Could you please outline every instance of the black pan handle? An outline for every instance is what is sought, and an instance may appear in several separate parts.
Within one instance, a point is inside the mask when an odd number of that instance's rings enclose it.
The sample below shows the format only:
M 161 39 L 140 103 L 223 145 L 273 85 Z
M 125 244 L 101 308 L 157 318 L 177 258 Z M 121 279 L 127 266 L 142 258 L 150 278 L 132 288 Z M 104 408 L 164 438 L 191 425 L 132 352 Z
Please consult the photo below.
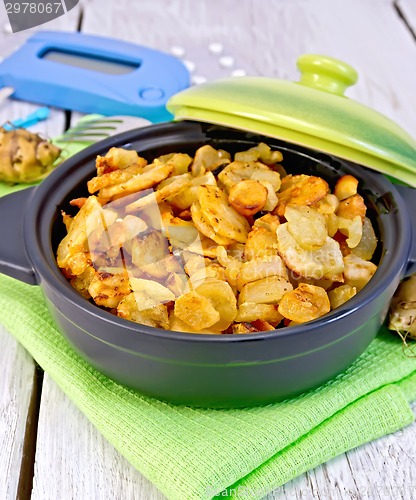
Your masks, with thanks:
M 25 211 L 30 209 L 30 202 L 35 188 L 29 188 L 4 196 L 0 198 L 0 272 L 7 275 L 29 284 L 36 284 L 36 280 L 35 273 L 27 253 L 24 239 L 23 220 Z
M 406 270 L 406 276 L 416 273 L 416 189 L 402 185 L 394 185 L 400 194 L 408 208 L 408 211 L 411 222 L 412 228 L 412 245 L 411 250 L 409 255 L 408 266 Z

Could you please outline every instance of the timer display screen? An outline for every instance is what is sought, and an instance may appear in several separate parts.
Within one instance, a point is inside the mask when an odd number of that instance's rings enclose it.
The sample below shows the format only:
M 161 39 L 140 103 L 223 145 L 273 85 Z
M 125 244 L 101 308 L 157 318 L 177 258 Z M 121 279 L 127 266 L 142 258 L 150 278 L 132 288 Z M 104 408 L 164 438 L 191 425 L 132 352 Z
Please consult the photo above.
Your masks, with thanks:
M 121 75 L 130 73 L 136 70 L 141 65 L 138 63 L 129 62 L 92 56 L 76 52 L 70 52 L 54 49 L 50 49 L 42 55 L 42 59 L 51 61 L 67 65 L 113 75 Z

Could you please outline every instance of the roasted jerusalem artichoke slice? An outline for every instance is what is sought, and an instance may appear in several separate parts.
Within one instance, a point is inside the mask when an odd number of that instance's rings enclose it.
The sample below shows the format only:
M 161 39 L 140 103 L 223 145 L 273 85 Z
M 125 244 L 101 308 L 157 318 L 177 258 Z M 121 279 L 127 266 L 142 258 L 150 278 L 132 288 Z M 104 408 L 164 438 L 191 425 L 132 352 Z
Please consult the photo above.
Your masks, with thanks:
M 220 314 L 214 307 L 209 299 L 194 291 L 191 291 L 181 296 L 175 301 L 174 312 L 175 316 L 181 320 L 193 329 L 197 331 L 211 327 L 220 320 Z
M 302 174 L 300 175 L 289 175 L 283 178 L 281 186 L 278 195 L 278 204 L 276 209 L 279 216 L 283 216 L 288 205 L 305 206 L 309 206 L 316 203 L 327 195 L 330 191 L 328 184 L 325 180 L 319 177 Z
M 327 225 L 325 216 L 310 207 L 304 206 L 287 206 L 285 210 L 284 216 L 288 222 L 287 229 L 301 247 L 306 250 L 316 250 L 320 248 L 326 243 L 328 235 Z
M 279 254 L 289 269 L 301 276 L 306 278 L 323 279 L 328 279 L 336 281 L 341 281 L 340 277 L 344 270 L 344 263 L 339 244 L 333 239 L 328 236 L 324 245 L 316 250 L 306 250 L 301 247 L 289 231 L 287 223 L 280 225 L 277 229 L 277 244 Z
M 124 268 L 106 268 L 102 267 L 96 272 L 88 288 L 88 292 L 95 302 L 95 303 L 104 307 L 111 308 L 117 307 L 121 300 L 131 292 L 130 279 L 128 274 Z
M 346 176 L 337 183 L 334 195 L 325 180 L 311 175 L 289 175 L 277 162 L 282 159 L 281 153 L 263 144 L 235 154 L 232 164 L 230 154 L 206 145 L 197 150 L 193 158 L 185 153 L 170 153 L 154 158 L 150 164 L 136 152 L 113 148 L 103 157 L 96 158 L 97 175 L 87 186 L 99 196 L 81 196 L 71 201 L 67 213 L 62 212 L 67 235 L 58 246 L 57 261 L 64 275 L 81 295 L 123 318 L 148 326 L 183 332 L 222 334 L 239 334 L 271 330 L 312 320 L 341 305 L 361 289 L 376 271 L 376 265 L 371 260 L 377 246 L 377 237 L 369 219 L 365 217 L 365 204 L 358 192 L 357 179 Z
M 330 302 L 327 293 L 323 288 L 313 285 L 302 283 L 296 289 L 284 295 L 278 306 L 279 313 L 286 318 L 297 323 L 304 323 L 316 319 L 330 311 Z
M 216 234 L 233 239 L 238 242 L 243 243 L 247 240 L 247 236 L 250 229 L 250 226 L 246 219 L 235 210 L 229 203 L 226 195 L 222 190 L 215 186 L 202 185 L 198 187 L 198 200 L 200 204 L 203 215 L 212 226 Z
M 250 180 L 243 180 L 231 187 L 228 200 L 232 207 L 240 214 L 247 217 L 253 215 L 263 209 L 267 201 L 268 191 L 266 187 L 258 181 L 248 179 Z
M 239 307 L 242 303 L 251 302 L 265 304 L 278 304 L 284 295 L 293 289 L 293 287 L 289 281 L 280 276 L 273 276 L 271 277 L 265 278 L 255 281 L 246 283 L 241 290 L 238 301 Z
M 261 162 L 253 161 L 246 162 L 240 161 L 234 161 L 224 168 L 218 176 L 218 179 L 225 188 L 228 193 L 233 185 L 243 180 L 248 179 L 256 180 L 261 182 L 264 181 L 269 182 L 277 192 L 281 184 L 280 174 Z
M 132 292 L 120 301 L 117 307 L 117 312 L 118 316 L 143 325 L 159 328 L 168 329 L 169 327 L 169 319 L 166 305 L 160 304 L 152 307 L 148 309 L 142 310 L 138 307 L 137 299 L 135 293 Z
M 237 314 L 237 305 L 236 298 L 229 284 L 225 281 L 209 278 L 208 278 L 196 286 L 195 291 L 209 300 L 214 308 L 220 315 L 220 319 L 210 327 L 216 331 L 224 331 L 232 324 Z

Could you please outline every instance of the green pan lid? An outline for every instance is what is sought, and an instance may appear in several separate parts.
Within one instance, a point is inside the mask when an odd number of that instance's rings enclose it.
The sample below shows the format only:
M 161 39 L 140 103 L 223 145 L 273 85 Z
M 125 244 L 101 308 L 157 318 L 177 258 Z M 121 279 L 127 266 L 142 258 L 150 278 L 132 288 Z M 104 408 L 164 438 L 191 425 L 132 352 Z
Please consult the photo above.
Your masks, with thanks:
M 345 89 L 357 82 L 358 75 L 355 70 L 344 62 L 325 56 L 308 54 L 300 57 L 296 63 L 302 74 L 299 83 L 262 77 L 237 77 L 210 82 L 191 87 L 173 96 L 168 103 L 168 108 L 177 120 L 188 119 L 223 125 L 277 138 L 332 154 L 365 166 L 388 175 L 416 188 L 416 141 L 394 122 L 379 113 L 344 96 Z

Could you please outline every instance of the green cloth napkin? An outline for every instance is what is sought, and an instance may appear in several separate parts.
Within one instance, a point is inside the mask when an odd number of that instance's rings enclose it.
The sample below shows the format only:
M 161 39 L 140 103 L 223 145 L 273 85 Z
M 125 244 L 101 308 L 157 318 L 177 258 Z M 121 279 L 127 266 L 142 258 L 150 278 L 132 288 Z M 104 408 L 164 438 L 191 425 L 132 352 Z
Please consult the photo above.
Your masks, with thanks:
M 416 360 L 403 354 L 401 340 L 383 328 L 364 354 L 343 374 L 319 388 L 292 400 L 256 408 L 232 410 L 215 410 L 173 406 L 144 396 L 119 385 L 94 370 L 75 353 L 55 327 L 46 309 L 40 289 L 0 275 L 0 321 L 32 355 L 35 359 L 116 449 L 162 491 L 168 498 L 186 500 L 218 497 L 258 499 L 297 476 L 347 450 L 397 430 L 413 421 L 413 414 L 408 403 L 416 399 Z

